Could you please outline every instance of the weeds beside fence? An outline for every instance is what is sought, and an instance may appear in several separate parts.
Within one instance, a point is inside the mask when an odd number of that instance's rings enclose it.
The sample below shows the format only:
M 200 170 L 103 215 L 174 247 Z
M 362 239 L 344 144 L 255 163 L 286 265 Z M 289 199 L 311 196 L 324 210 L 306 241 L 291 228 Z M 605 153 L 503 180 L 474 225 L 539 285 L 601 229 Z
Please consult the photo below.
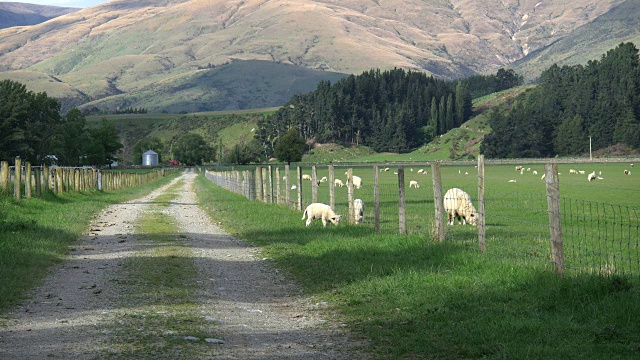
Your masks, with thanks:
M 480 158 L 476 164 L 436 163 L 389 165 L 361 165 L 348 167 L 324 166 L 297 167 L 281 166 L 261 166 L 229 171 L 206 171 L 206 177 L 221 187 L 245 195 L 248 199 L 273 204 L 283 204 L 301 212 L 311 202 L 322 202 L 328 204 L 347 221 L 353 224 L 353 202 L 356 197 L 365 201 L 365 219 L 360 226 L 372 226 L 376 231 L 423 236 L 440 241 L 451 241 L 495 255 L 516 257 L 519 261 L 551 269 L 561 274 L 565 272 L 629 275 L 640 278 L 640 234 L 638 210 L 630 205 L 612 205 L 601 202 L 560 196 L 558 163 L 548 161 L 538 175 L 519 178 L 521 186 L 516 188 L 496 178 L 495 167 L 491 166 L 486 179 L 484 158 Z M 452 186 L 467 189 L 477 210 L 477 226 L 446 225 L 447 215 L 443 207 L 443 194 Z M 354 186 L 352 174 L 360 176 L 365 183 L 359 188 Z M 629 197 L 640 195 L 640 188 L 624 189 Z M 334 180 L 346 177 L 343 188 Z
M 7 194 L 12 194 L 17 202 L 22 198 L 41 197 L 43 192 L 52 192 L 56 194 L 67 192 L 81 192 L 93 189 L 101 191 L 112 191 L 127 187 L 131 187 L 141 185 L 167 175 L 176 169 L 155 169 L 142 173 L 136 173 L 116 171 L 102 171 L 96 168 L 84 167 L 80 168 L 74 167 L 43 166 L 34 167 L 28 162 L 24 163 L 17 157 L 14 166 L 9 166 L 8 162 L 4 161 L 0 163 L 0 192 Z

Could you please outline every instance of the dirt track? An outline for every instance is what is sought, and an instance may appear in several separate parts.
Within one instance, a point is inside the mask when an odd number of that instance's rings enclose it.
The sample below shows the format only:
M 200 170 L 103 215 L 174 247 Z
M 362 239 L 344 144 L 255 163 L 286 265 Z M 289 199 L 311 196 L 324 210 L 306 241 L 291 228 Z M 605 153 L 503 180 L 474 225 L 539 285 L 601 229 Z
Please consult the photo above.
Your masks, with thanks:
M 198 272 L 199 293 L 195 295 L 202 317 L 215 320 L 215 332 L 224 344 L 211 344 L 211 350 L 200 358 L 243 359 L 358 359 L 370 357 L 357 349 L 360 344 L 352 340 L 326 308 L 326 304 L 303 296 L 297 287 L 259 255 L 259 249 L 229 235 L 212 223 L 207 215 L 198 207 L 193 185 L 195 174 L 186 172 L 171 184 L 184 180 L 180 197 L 171 203 L 167 211 L 179 224 L 181 237 L 192 247 Z M 112 331 L 105 330 L 113 327 L 115 315 L 127 309 L 115 306 L 123 290 L 118 284 L 119 270 L 127 257 L 133 256 L 138 246 L 135 223 L 140 216 L 149 210 L 154 199 L 168 189 L 167 185 L 140 199 L 110 207 L 98 215 L 87 234 L 72 246 L 64 263 L 52 270 L 43 285 L 32 291 L 28 301 L 0 318 L 0 359 L 42 359 L 46 358 L 85 359 L 109 357 Z M 156 329 L 144 329 L 152 332 Z

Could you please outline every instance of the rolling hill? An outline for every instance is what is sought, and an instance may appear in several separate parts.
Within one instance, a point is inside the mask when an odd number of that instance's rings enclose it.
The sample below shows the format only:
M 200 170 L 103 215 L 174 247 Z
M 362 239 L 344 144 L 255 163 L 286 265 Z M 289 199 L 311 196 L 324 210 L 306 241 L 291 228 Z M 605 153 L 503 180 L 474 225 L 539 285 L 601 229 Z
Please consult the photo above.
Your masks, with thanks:
M 294 86 L 283 88 L 288 84 L 304 85 L 299 89 L 312 89 L 320 78 L 333 79 L 341 74 L 357 74 L 372 68 L 388 69 L 396 67 L 426 72 L 442 78 L 457 78 L 479 73 L 489 73 L 522 59 L 537 59 L 533 55 L 545 49 L 560 49 L 551 58 L 562 59 L 568 52 L 576 57 L 594 58 L 602 52 L 583 45 L 590 38 L 586 34 L 572 46 L 569 40 L 587 28 L 606 33 L 607 16 L 613 16 L 616 8 L 633 4 L 637 0 L 488 0 L 481 2 L 469 0 L 281 0 L 174 0 L 152 1 L 113 0 L 107 3 L 78 11 L 29 27 L 11 27 L 0 31 L 0 78 L 24 79 L 30 90 L 42 91 L 49 87 L 63 94 L 64 106 L 98 107 L 107 110 L 129 106 L 146 108 L 150 111 L 197 111 L 282 105 L 282 100 L 272 94 L 300 91 Z M 621 31 L 606 34 L 607 41 L 625 41 L 630 34 Z M 638 20 L 630 16 L 622 26 L 637 29 Z M 302 68 L 316 72 L 303 73 Z M 568 41 L 561 49 L 561 41 Z
M 0 2 L 0 29 L 18 26 L 24 26 L 35 25 L 49 20 L 53 18 L 80 10 L 79 8 L 49 6 L 30 4 L 15 2 Z

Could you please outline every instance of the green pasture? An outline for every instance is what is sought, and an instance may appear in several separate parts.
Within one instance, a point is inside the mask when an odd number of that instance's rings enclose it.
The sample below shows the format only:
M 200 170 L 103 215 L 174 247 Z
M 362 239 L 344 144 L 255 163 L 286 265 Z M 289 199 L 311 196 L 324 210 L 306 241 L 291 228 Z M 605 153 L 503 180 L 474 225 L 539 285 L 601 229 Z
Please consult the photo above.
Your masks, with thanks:
M 545 265 L 539 261 L 529 262 L 527 257 L 504 256 L 504 252 L 493 251 L 490 241 L 486 255 L 466 245 L 463 234 L 474 232 L 472 227 L 455 226 L 443 244 L 416 233 L 402 236 L 393 231 L 374 232 L 369 217 L 362 226 L 342 224 L 325 228 L 317 221 L 307 228 L 299 213 L 281 205 L 263 204 L 226 191 L 199 177 L 196 190 L 206 211 L 227 230 L 261 247 L 264 256 L 285 270 L 310 294 L 325 300 L 356 337 L 363 336 L 369 340 L 373 357 L 379 359 L 601 359 L 605 358 L 634 359 L 640 354 L 640 342 L 637 335 L 640 328 L 640 292 L 636 281 L 623 276 L 602 277 L 589 274 L 575 274 L 562 278 L 545 269 Z M 509 165 L 486 170 L 493 174 L 488 183 L 502 199 L 520 199 L 524 203 L 535 199 L 534 210 L 540 201 L 546 202 L 539 176 L 525 182 L 525 174 L 515 183 L 506 183 L 515 173 Z M 432 212 L 430 170 L 418 189 L 407 189 L 407 212 L 424 218 L 420 223 L 427 223 Z M 442 176 L 445 186 L 458 185 L 476 197 L 475 176 L 464 176 L 464 167 L 444 167 Z M 381 175 L 382 206 L 390 212 L 397 212 L 397 186 L 391 171 Z M 524 209 L 523 205 L 497 207 L 498 195 L 493 195 L 487 207 L 489 212 L 500 212 L 501 218 L 488 220 L 492 227 L 502 226 L 514 232 L 506 208 L 515 213 Z M 368 217 L 372 207 L 371 168 L 359 167 L 353 171 L 364 179 L 364 187 L 355 193 L 366 202 Z M 346 207 L 346 188 L 338 189 L 338 212 L 343 214 Z M 389 214 L 384 218 L 390 231 L 398 219 Z M 327 202 L 326 185 L 321 185 L 320 199 Z M 345 180 L 344 168 L 336 168 L 336 176 Z M 627 180 L 620 177 L 618 186 L 622 188 Z M 325 168 L 319 170 L 319 177 L 327 175 Z M 305 193 L 310 191 L 308 181 L 304 186 Z M 510 234 L 504 230 L 498 237 Z
M 635 175 L 624 175 L 624 169 L 631 169 L 630 163 L 592 163 L 588 164 L 558 164 L 563 233 L 566 252 L 566 265 L 568 269 L 583 272 L 619 272 L 640 275 L 640 254 L 638 250 L 640 235 L 637 224 L 640 219 L 640 209 L 636 202 L 640 195 L 640 184 Z M 520 261 L 533 263 L 550 268 L 550 240 L 549 220 L 545 181 L 540 178 L 544 172 L 544 164 L 521 164 L 531 171 L 515 172 L 515 165 L 485 165 L 486 250 L 512 256 Z M 431 237 L 434 232 L 435 216 L 431 165 L 405 165 L 405 208 L 407 232 L 412 235 Z M 380 197 L 380 226 L 383 233 L 393 234 L 399 233 L 399 193 L 397 167 L 389 167 L 389 171 L 378 172 Z M 457 187 L 467 191 L 478 209 L 478 189 L 477 168 L 473 165 L 442 165 L 441 169 L 442 191 Z M 373 166 L 352 166 L 353 174 L 363 178 L 363 188 L 354 190 L 354 197 L 362 199 L 366 206 L 363 227 L 374 228 L 374 207 Z M 477 249 L 477 228 L 459 224 L 453 226 L 446 226 L 447 239 Z M 346 178 L 347 167 L 335 166 L 334 175 L 345 183 L 345 187 L 336 187 L 335 211 L 347 222 L 348 208 Z M 281 201 L 285 198 L 284 166 L 279 166 L 280 178 L 276 179 L 275 166 L 273 170 L 275 197 L 279 180 Z M 303 208 L 312 202 L 312 186 L 310 181 L 302 181 Z M 318 189 L 318 202 L 329 204 L 329 183 L 321 183 Z M 288 192 L 292 208 L 297 201 L 297 191 L 290 188 L 295 182 L 295 166 L 292 167 Z M 317 166 L 317 178 L 329 177 L 328 166 Z M 589 182 L 586 175 L 594 170 L 603 179 Z M 570 175 L 569 169 L 584 170 L 586 174 Z M 409 188 L 411 179 L 419 182 L 420 188 Z M 311 175 L 311 166 L 304 166 L 301 173 Z M 417 174 L 420 169 L 426 170 L 426 174 Z

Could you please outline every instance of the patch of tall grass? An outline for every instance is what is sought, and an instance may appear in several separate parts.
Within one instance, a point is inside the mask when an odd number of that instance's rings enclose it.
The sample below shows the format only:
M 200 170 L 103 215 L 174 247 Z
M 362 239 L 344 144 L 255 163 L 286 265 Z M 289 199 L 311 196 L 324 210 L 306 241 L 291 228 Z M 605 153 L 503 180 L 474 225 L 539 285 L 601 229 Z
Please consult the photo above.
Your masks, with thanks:
M 473 248 L 454 242 L 437 243 L 426 237 L 379 234 L 368 228 L 342 224 L 325 228 L 317 221 L 307 228 L 299 213 L 282 206 L 247 201 L 244 197 L 222 190 L 201 177 L 197 180 L 197 192 L 204 207 L 225 229 L 262 247 L 265 254 L 282 267 L 309 293 L 324 298 L 340 312 L 352 330 L 372 340 L 372 352 L 377 358 L 436 359 L 476 358 L 495 359 L 634 359 L 640 357 L 640 291 L 635 281 L 624 277 L 602 277 L 587 275 L 559 277 L 535 263 L 527 264 L 495 254 L 480 254 Z
M 59 195 L 46 194 L 41 198 L 24 199 L 19 202 L 14 201 L 11 197 L 0 194 L 0 312 L 4 312 L 10 306 L 20 300 L 27 290 L 41 282 L 50 266 L 61 261 L 69 246 L 77 240 L 87 228 L 93 216 L 107 206 L 142 196 L 157 187 L 168 182 L 179 174 L 175 174 L 144 186 L 112 192 L 104 192 L 90 191 L 82 193 L 67 193 Z

